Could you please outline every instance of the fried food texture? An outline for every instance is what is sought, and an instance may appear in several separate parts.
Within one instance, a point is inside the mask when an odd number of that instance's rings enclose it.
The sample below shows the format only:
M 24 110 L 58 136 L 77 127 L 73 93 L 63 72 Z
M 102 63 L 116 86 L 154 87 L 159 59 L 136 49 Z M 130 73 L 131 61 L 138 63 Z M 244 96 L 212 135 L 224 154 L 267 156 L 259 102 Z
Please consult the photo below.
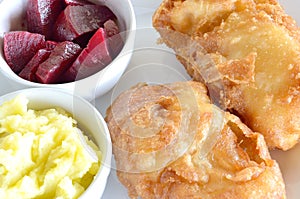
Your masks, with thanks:
M 263 134 L 269 148 L 276 148 L 287 150 L 293 147 L 299 141 L 300 129 L 300 97 L 299 93 L 300 77 L 300 32 L 294 20 L 288 16 L 276 0 L 164 0 L 153 16 L 153 25 L 161 36 L 161 40 L 174 50 L 179 60 L 193 79 L 205 83 L 208 87 L 212 100 L 223 108 L 228 110 L 238 115 L 244 123 L 248 125 L 253 131 L 257 131 Z
M 280 170 L 276 161 L 271 159 L 267 146 L 262 135 L 252 131 L 235 116 L 222 110 L 211 103 L 207 95 L 207 90 L 203 83 L 189 81 L 160 85 L 152 85 L 140 84 L 120 94 L 108 109 L 106 119 L 111 135 L 113 146 L 113 151 L 116 162 L 118 178 L 128 190 L 128 194 L 132 198 L 153 199 L 157 198 L 164 199 L 179 199 L 183 198 L 212 199 L 235 198 L 239 199 L 248 198 L 262 198 L 267 199 L 286 198 L 285 187 Z

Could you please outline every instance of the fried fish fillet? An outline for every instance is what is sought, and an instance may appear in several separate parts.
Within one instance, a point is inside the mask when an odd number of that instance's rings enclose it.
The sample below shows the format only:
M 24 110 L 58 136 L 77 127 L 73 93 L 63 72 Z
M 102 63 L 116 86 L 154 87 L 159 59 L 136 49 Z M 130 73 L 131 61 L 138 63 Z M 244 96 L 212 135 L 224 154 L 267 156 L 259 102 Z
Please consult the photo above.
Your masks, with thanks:
M 161 40 L 174 50 L 178 58 L 194 80 L 203 82 L 209 86 L 210 95 L 223 107 L 239 116 L 243 122 L 249 126 L 253 131 L 261 132 L 265 137 L 268 147 L 286 150 L 291 149 L 299 140 L 300 130 L 300 30 L 293 19 L 285 13 L 282 7 L 274 0 L 164 0 L 153 16 L 153 25 L 161 35 Z
M 264 137 L 260 134 L 252 131 L 235 116 L 220 109 L 211 103 L 208 97 L 206 87 L 200 82 L 187 81 L 161 85 L 152 85 L 140 84 L 121 94 L 108 109 L 106 119 L 112 138 L 114 156 L 116 161 L 118 178 L 128 190 L 129 196 L 133 198 L 153 199 L 157 198 L 162 199 L 180 199 L 184 198 L 211 199 L 233 198 L 242 199 L 247 198 L 268 199 L 286 198 L 284 182 L 277 162 L 271 159 Z

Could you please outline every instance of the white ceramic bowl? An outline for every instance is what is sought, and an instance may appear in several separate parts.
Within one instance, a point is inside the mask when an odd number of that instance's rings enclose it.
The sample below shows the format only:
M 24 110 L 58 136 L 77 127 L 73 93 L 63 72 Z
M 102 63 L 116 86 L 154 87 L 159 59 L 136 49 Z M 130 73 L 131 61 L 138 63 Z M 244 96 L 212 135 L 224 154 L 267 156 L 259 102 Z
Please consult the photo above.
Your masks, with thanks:
M 102 154 L 101 166 L 95 178 L 92 182 L 88 188 L 80 197 L 80 199 L 97 199 L 101 198 L 105 188 L 110 171 L 111 167 L 112 147 L 110 136 L 106 123 L 101 115 L 94 106 L 93 106 L 86 100 L 79 96 L 70 93 L 62 89 L 54 88 L 29 88 L 9 93 L 0 97 L 0 104 L 13 98 L 20 94 L 25 95 L 29 100 L 28 107 L 35 110 L 51 108 L 56 107 L 60 107 L 72 114 L 74 119 L 77 120 L 79 127 L 84 131 L 89 133 L 93 137 L 95 142 L 100 149 Z
M 3 51 L 3 36 L 5 32 L 22 29 L 22 21 L 24 21 L 26 4 L 28 0 L 3 0 L 0 5 L 0 46 L 1 50 L 0 59 L 0 71 L 4 76 L 13 81 L 22 88 L 26 87 L 50 87 L 63 88 L 73 92 L 89 100 L 93 99 L 104 94 L 112 88 L 117 82 L 127 67 L 131 58 L 134 46 L 136 23 L 135 14 L 132 5 L 131 0 L 108 0 L 110 1 L 102 0 L 91 0 L 92 2 L 105 4 L 107 6 L 116 14 L 120 26 L 121 34 L 125 36 L 125 43 L 123 49 L 115 59 L 107 66 L 102 70 L 84 79 L 73 82 L 61 84 L 41 84 L 28 81 L 21 78 L 12 71 L 5 61 Z

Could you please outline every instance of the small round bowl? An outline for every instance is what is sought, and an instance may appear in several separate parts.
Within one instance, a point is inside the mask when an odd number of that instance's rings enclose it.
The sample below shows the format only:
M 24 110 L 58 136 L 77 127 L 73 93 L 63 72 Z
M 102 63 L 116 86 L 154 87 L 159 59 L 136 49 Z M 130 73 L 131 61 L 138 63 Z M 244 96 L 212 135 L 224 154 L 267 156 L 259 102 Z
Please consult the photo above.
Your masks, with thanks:
M 119 0 L 91 0 L 91 2 L 103 4 L 109 7 L 114 13 L 117 16 L 120 28 L 120 33 L 125 40 L 123 48 L 117 57 L 108 65 L 100 71 L 90 76 L 83 79 L 68 83 L 58 84 L 44 84 L 32 82 L 23 79 L 13 72 L 5 61 L 3 50 L 3 36 L 5 32 L 17 30 L 24 30 L 24 26 L 23 22 L 25 17 L 25 11 L 27 0 L 3 0 L 0 5 L 0 59 L 0 72 L 6 77 L 17 84 L 20 88 L 37 87 L 46 87 L 63 88 L 83 97 L 88 100 L 91 100 L 104 94 L 114 86 L 122 75 L 127 67 L 131 58 L 134 46 L 136 23 L 136 19 L 131 0 L 122 0 L 122 4 Z
M 106 123 L 101 115 L 94 106 L 91 105 L 88 101 L 81 97 L 70 93 L 62 89 L 54 88 L 29 88 L 9 93 L 0 97 L 0 105 L 4 102 L 14 98 L 20 94 L 26 96 L 29 101 L 28 106 L 31 109 L 38 110 L 51 108 L 56 107 L 60 107 L 69 112 L 72 116 L 78 123 L 79 128 L 83 130 L 83 132 L 89 132 L 89 136 L 94 140 L 95 144 L 99 147 L 102 154 L 101 166 L 93 181 L 85 191 L 79 198 L 82 199 L 99 199 L 102 195 L 106 186 L 107 181 L 110 171 L 111 167 L 112 147 L 110 136 Z

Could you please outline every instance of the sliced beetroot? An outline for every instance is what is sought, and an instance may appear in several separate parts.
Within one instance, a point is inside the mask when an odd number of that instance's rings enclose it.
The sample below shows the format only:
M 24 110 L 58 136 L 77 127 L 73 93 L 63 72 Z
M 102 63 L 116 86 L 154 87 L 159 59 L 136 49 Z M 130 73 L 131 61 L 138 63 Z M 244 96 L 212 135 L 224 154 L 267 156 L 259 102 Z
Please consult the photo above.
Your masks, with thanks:
M 79 45 L 69 41 L 65 41 L 65 42 L 58 43 L 56 47 L 53 50 L 48 58 L 44 62 L 40 64 L 36 72 L 36 76 L 38 81 L 42 83 L 48 83 L 46 84 L 54 83 L 58 83 L 64 81 L 60 79 L 62 74 L 69 68 L 81 51 L 81 49 Z
M 104 23 L 109 19 L 116 19 L 116 17 L 112 11 L 108 7 L 101 5 L 92 5 L 76 6 L 68 5 L 64 10 L 59 16 L 55 24 L 53 36 L 54 40 L 59 41 L 66 41 L 64 40 L 72 41 L 82 35 L 89 32 L 94 31 L 103 26 Z
M 65 4 L 68 5 L 84 5 L 93 4 L 93 3 L 86 0 L 65 0 Z
M 97 31 L 90 40 L 87 46 L 80 54 L 69 69 L 67 71 L 64 75 L 64 78 L 68 81 L 72 81 L 84 78 L 95 73 L 99 71 L 109 64 L 112 60 L 112 59 L 109 52 L 107 43 L 105 33 L 103 28 L 99 28 Z
M 46 40 L 46 49 L 48 50 L 52 50 L 56 47 L 58 43 L 57 42 L 48 40 L 47 42 Z
M 45 35 L 46 39 L 50 39 L 52 35 L 54 23 L 59 15 L 63 10 L 64 2 L 61 0 L 28 0 L 27 7 L 27 25 L 28 31 Z
M 23 78 L 24 79 L 35 82 L 38 80 L 36 80 L 36 76 L 35 74 L 39 65 L 40 64 L 46 60 L 49 57 L 50 53 L 52 52 L 46 49 L 40 49 L 27 64 L 19 74 L 19 76 Z
M 117 24 L 112 20 L 109 20 L 104 23 L 104 29 L 106 34 L 108 38 L 107 40 L 109 48 L 112 58 L 115 58 L 119 53 L 123 47 L 124 43 L 122 37 L 121 37 L 119 28 Z
M 18 74 L 32 58 L 36 53 L 39 49 L 45 48 L 46 42 L 45 43 L 45 38 L 43 35 L 34 33 L 30 33 L 26 31 L 13 31 L 4 34 L 4 55 L 7 63 L 11 68 L 14 72 Z

